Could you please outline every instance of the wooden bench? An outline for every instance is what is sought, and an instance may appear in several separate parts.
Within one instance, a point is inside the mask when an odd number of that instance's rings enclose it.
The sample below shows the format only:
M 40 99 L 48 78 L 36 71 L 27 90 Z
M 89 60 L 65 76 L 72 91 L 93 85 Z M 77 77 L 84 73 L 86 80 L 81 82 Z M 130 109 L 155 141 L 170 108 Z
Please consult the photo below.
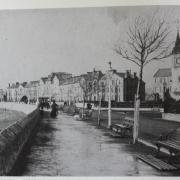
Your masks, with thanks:
M 157 158 L 151 155 L 138 155 L 137 158 L 141 160 L 155 168 L 161 171 L 173 171 L 178 170 L 178 168 L 168 163 L 163 161 L 163 160 Z
M 90 120 L 92 116 L 92 110 L 85 110 L 83 116 L 84 120 Z
M 155 143 L 157 147 L 158 151 L 158 155 L 160 152 L 160 148 L 162 147 L 168 150 L 169 150 L 170 156 L 174 155 L 173 154 L 173 152 L 176 156 L 180 151 L 180 127 L 177 128 L 169 133 L 165 135 L 163 135 L 159 138 L 161 139 L 155 142 Z
M 112 124 L 111 129 L 115 132 L 121 135 L 121 137 L 132 136 L 133 125 L 134 123 L 133 119 L 128 117 L 125 117 L 120 124 Z

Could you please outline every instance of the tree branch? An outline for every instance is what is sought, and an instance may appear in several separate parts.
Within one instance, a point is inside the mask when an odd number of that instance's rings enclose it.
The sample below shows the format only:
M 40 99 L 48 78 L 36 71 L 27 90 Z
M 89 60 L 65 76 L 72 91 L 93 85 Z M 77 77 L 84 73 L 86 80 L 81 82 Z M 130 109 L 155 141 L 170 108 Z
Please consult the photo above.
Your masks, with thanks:
M 137 59 L 134 59 L 128 55 L 126 51 L 119 47 L 118 50 L 116 47 L 114 50 L 117 54 L 121 55 L 121 57 L 134 63 L 139 66 L 140 66 L 140 63 L 137 62 Z

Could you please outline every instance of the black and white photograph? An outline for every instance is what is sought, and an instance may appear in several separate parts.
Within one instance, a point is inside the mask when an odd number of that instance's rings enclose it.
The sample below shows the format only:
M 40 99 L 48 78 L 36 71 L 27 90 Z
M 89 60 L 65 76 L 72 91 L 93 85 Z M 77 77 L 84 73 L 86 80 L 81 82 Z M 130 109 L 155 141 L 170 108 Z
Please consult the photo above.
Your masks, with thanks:
M 93 177 L 164 176 L 162 177 L 180 176 L 180 5 L 138 5 L 114 6 L 85 7 L 25 8 L 0 9 L 0 176 L 26 176 Z

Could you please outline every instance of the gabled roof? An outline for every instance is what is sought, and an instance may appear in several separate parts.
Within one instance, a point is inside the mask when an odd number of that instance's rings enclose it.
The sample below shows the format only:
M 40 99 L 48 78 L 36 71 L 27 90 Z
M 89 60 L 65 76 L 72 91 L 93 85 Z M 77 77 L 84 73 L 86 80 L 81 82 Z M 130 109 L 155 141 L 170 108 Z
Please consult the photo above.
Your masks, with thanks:
M 164 69 L 159 69 L 154 75 L 153 77 L 168 77 L 172 76 L 171 68 L 162 68 Z
M 82 77 L 80 76 L 75 76 L 68 78 L 62 81 L 61 80 L 61 85 L 74 84 L 80 82 L 80 81 Z
M 59 81 L 60 81 L 68 76 L 69 76 L 69 77 L 73 75 L 65 72 L 53 72 L 49 75 L 48 76 L 48 80 L 51 81 L 52 81 L 55 76 L 57 77 Z M 65 76 L 65 77 L 64 78 L 64 76 Z
M 31 84 L 38 84 L 40 82 L 38 81 L 30 81 Z
M 30 83 L 27 83 L 25 87 L 26 88 L 31 88 L 32 87 Z
M 114 73 L 123 78 L 125 77 L 125 73 L 116 72 Z
M 29 81 L 31 82 L 27 83 L 25 87 L 28 88 L 34 87 L 38 85 L 39 85 L 39 81 Z
M 43 82 L 44 84 L 48 79 L 48 77 L 42 77 L 41 79 Z
M 173 49 L 172 54 L 175 54 L 180 53 L 180 42 L 179 31 L 177 34 L 175 45 Z
M 9 87 L 7 88 L 10 89 L 17 89 L 20 85 L 20 83 L 11 83 L 13 84 Z
M 54 77 L 55 75 L 58 79 L 60 81 L 64 79 L 72 77 L 72 74 L 63 72 L 57 72 L 59 73 L 54 73 Z
M 112 73 L 122 78 L 126 77 L 125 76 L 125 73 L 118 72 L 114 69 L 112 69 L 111 72 L 114 72 Z M 101 79 L 102 80 L 108 79 L 107 78 L 107 76 L 108 70 L 107 73 L 102 76 Z
M 104 74 L 100 71 L 95 71 L 95 70 L 91 72 L 87 72 L 86 74 L 82 74 L 81 77 L 82 77 L 87 81 L 93 81 L 95 79 L 100 79 L 103 75 Z
M 21 86 L 24 87 L 27 85 L 27 82 L 24 82 L 19 85 L 23 85 Z

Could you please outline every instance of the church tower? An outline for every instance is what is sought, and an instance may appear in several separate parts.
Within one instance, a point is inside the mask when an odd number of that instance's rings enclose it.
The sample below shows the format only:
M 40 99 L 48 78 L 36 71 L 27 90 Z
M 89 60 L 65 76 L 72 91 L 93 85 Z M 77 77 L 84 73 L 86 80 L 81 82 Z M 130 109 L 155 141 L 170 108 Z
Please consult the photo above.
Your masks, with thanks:
M 180 41 L 179 32 L 177 32 L 177 35 L 175 45 L 172 52 L 172 69 L 171 67 L 172 73 L 172 92 L 171 90 L 173 97 L 173 98 L 178 99 L 180 99 Z

